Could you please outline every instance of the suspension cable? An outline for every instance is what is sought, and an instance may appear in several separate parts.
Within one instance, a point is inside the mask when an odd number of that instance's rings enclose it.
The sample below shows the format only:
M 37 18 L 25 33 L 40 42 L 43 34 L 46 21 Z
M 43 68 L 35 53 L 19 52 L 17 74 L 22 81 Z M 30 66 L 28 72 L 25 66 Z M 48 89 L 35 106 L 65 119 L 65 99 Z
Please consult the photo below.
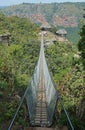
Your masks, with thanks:
M 28 88 L 27 88 L 20 102 L 15 114 L 12 120 L 8 129 L 9 130 L 11 130 L 12 127 L 16 118 L 19 111 L 23 102 L 28 90 Z
M 60 96 L 58 96 L 59 99 L 62 107 L 66 115 L 68 121 L 72 130 L 74 130 L 74 128 L 71 121 L 67 112 L 64 106 L 63 100 L 62 100 Z

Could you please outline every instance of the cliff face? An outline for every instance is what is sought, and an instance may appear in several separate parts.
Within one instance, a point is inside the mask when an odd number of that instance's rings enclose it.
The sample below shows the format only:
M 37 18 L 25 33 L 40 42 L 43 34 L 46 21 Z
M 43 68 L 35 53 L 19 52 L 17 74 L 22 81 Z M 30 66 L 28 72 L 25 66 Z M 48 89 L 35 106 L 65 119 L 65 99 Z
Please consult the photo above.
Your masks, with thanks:
M 71 27 L 77 27 L 78 25 L 77 18 L 73 16 L 61 16 L 57 15 L 53 17 L 53 24 L 58 26 Z

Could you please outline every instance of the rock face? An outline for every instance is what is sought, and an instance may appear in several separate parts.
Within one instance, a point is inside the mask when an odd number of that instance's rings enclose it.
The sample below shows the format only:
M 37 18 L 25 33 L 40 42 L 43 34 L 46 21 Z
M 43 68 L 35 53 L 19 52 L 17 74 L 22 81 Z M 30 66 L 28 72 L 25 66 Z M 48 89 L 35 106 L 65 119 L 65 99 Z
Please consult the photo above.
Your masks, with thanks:
M 57 15 L 53 17 L 53 24 L 58 26 L 71 27 L 77 27 L 78 25 L 76 17 L 72 16 L 61 16 Z

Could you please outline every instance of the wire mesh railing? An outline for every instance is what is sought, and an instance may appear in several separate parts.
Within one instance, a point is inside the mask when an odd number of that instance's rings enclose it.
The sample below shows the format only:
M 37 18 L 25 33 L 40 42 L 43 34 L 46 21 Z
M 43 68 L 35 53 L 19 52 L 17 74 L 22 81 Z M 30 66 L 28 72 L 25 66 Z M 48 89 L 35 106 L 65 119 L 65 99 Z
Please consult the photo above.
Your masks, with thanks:
M 55 86 L 49 72 L 45 57 L 43 43 L 43 34 L 42 32 L 41 43 L 41 47 L 38 61 L 32 78 L 24 94 L 17 110 L 14 117 L 11 122 L 9 127 L 8 130 L 11 130 L 11 128 L 14 122 L 17 115 L 22 104 L 24 99 L 26 99 L 29 115 L 30 120 L 30 124 L 33 126 L 35 125 L 35 121 L 36 107 L 38 99 L 37 94 L 39 91 L 39 86 L 40 78 L 41 76 L 41 80 L 43 80 L 44 90 L 44 97 L 46 98 L 45 102 L 46 100 L 47 118 L 48 126 L 51 126 L 53 118 L 53 115 L 54 113 L 57 100 L 59 99 L 64 110 L 70 125 L 72 129 L 73 130 L 74 130 L 74 129 L 69 117 L 63 104 L 60 97 L 59 96 L 57 90 L 56 91 Z M 42 73 L 44 74 L 41 74 Z M 42 78 L 43 76 L 43 79 Z

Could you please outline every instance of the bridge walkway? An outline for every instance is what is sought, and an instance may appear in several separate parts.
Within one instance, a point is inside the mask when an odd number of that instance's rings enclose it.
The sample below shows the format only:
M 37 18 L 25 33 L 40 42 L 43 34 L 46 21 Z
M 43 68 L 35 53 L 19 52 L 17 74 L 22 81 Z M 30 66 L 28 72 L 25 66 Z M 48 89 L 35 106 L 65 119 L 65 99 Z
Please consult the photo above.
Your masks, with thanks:
M 39 83 L 37 91 L 37 101 L 36 108 L 35 119 L 34 120 L 35 126 L 48 126 L 48 122 L 47 111 L 46 96 L 45 84 L 44 77 L 44 72 L 43 67 L 44 69 L 43 64 L 43 53 L 41 53 L 40 58 L 40 66 L 39 79 Z

